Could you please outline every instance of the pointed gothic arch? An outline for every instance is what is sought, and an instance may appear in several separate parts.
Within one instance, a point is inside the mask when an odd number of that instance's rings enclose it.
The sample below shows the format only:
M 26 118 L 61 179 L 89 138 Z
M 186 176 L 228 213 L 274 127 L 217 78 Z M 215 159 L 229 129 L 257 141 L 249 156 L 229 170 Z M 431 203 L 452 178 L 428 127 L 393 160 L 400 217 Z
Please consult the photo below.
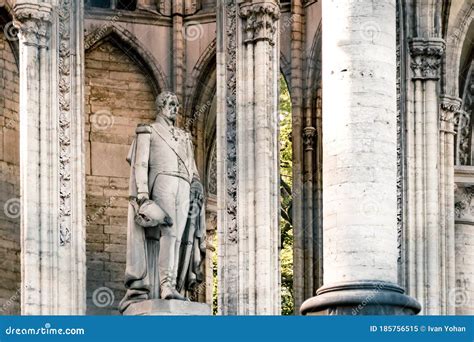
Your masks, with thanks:
M 84 45 L 86 53 L 106 41 L 109 41 L 118 47 L 138 65 L 145 73 L 147 75 L 154 92 L 156 96 L 162 91 L 171 89 L 163 70 L 159 63 L 148 50 L 148 49 L 141 44 L 139 39 L 132 33 L 126 29 L 115 25 L 112 25 L 107 27 L 100 27 L 86 34 L 84 40 Z
M 443 93 L 451 96 L 460 97 L 462 89 L 459 88 L 459 81 L 461 62 L 461 54 L 467 35 L 470 26 L 474 18 L 474 5 L 468 0 L 464 0 L 463 4 L 453 18 L 450 18 L 451 14 L 448 15 L 448 19 L 446 25 L 446 32 L 444 38 L 446 42 L 446 54 L 442 79 L 442 83 Z

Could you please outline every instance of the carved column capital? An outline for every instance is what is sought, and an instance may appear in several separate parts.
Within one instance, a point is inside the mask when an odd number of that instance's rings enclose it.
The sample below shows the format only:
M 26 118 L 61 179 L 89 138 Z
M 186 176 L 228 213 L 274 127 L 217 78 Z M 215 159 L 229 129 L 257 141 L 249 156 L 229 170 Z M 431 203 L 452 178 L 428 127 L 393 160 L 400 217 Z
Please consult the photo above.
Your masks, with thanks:
M 440 98 L 440 112 L 441 130 L 450 133 L 455 134 L 454 127 L 454 123 L 455 115 L 460 109 L 463 101 L 459 98 L 446 95 L 442 95 Z
M 414 74 L 414 79 L 430 79 L 435 80 L 439 79 L 439 72 L 441 63 L 441 59 L 445 50 L 445 43 L 443 39 L 437 38 L 432 38 L 428 39 L 422 38 L 413 38 L 409 43 L 411 57 L 412 59 L 411 64 L 411 68 Z
M 280 8 L 278 4 L 274 2 L 267 2 L 263 1 L 259 3 L 244 3 L 241 5 L 239 14 L 242 19 L 246 20 L 244 27 L 246 34 L 244 41 L 246 43 L 255 42 L 261 40 L 265 40 L 273 44 L 276 30 L 277 30 L 277 22 L 280 16 Z
M 15 26 L 18 28 L 20 37 L 25 44 L 39 46 L 46 46 L 48 35 L 48 31 L 52 21 L 51 11 L 52 13 L 52 5 L 45 3 L 39 3 L 17 2 L 14 9 Z
M 305 150 L 306 151 L 312 151 L 314 146 L 314 142 L 316 135 L 316 130 L 314 127 L 310 126 L 303 128 L 303 142 Z

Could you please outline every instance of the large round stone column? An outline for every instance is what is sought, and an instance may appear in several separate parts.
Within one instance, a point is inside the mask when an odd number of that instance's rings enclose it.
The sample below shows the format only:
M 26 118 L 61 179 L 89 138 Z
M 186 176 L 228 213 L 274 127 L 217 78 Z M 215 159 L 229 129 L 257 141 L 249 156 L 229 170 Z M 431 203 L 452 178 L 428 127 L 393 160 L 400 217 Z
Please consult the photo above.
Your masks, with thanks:
M 403 294 L 403 289 L 397 285 L 397 204 L 396 183 L 397 179 L 396 90 L 396 43 L 395 0 L 326 0 L 322 2 L 323 26 L 323 215 L 324 285 L 317 292 L 316 296 L 305 301 L 301 308 L 302 313 L 357 314 L 414 314 L 420 310 L 419 304 L 413 299 Z

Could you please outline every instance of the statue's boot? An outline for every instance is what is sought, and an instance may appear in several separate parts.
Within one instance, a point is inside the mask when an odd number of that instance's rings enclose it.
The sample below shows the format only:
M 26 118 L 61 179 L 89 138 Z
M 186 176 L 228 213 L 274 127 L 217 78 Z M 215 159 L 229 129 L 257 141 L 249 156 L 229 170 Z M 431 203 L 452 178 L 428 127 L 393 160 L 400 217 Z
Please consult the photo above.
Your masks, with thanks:
M 159 265 L 160 289 L 160 298 L 168 300 L 171 299 L 182 300 L 184 301 L 188 299 L 183 296 L 176 290 L 175 281 L 173 281 L 176 238 L 177 237 L 172 236 L 162 235 L 160 239 Z
M 161 296 L 160 294 L 161 299 L 169 300 L 172 299 L 185 301 L 189 301 L 186 297 L 181 295 L 172 284 L 171 282 L 167 281 L 163 283 L 162 282 L 160 288 Z

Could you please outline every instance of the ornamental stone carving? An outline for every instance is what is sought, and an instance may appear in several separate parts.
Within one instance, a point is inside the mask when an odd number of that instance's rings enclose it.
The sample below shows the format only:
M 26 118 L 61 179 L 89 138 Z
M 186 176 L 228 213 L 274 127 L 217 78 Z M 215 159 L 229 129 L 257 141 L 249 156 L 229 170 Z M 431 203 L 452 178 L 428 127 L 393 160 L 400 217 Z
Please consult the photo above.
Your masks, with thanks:
M 455 217 L 456 221 L 474 222 L 474 205 L 473 201 L 474 195 L 474 186 L 465 186 L 467 187 L 458 186 L 455 191 Z
M 457 145 L 457 152 L 456 150 L 457 160 L 459 165 L 469 165 L 469 150 L 470 144 L 469 140 L 470 126 L 470 116 L 467 112 L 460 110 L 454 114 L 454 118 L 453 121 L 454 125 L 454 129 L 456 133 Z
M 461 99 L 445 95 L 441 96 L 440 107 L 441 105 L 440 117 L 441 121 L 444 121 L 449 123 L 453 123 L 455 113 L 459 111 L 461 107 Z
M 71 210 L 72 204 L 71 195 L 72 191 L 71 158 L 71 90 L 72 83 L 71 76 L 71 43 L 70 39 L 71 33 L 71 0 L 62 0 L 58 8 L 59 26 L 59 54 L 58 67 L 59 73 L 58 78 L 59 82 L 58 86 L 59 92 L 58 100 L 59 106 L 59 120 L 58 124 L 59 128 L 59 172 L 60 178 L 59 184 L 60 188 L 59 217 L 59 242 L 61 246 L 69 245 L 71 238 Z
M 432 79 L 437 80 L 439 77 L 439 72 L 441 63 L 441 59 L 445 50 L 445 43 L 443 39 L 435 38 L 426 39 L 422 38 L 413 38 L 409 44 L 412 61 L 411 62 L 411 68 L 414 74 L 414 79 Z
M 454 128 L 454 121 L 456 113 L 460 110 L 461 106 L 461 99 L 445 95 L 441 96 L 440 107 L 440 112 L 441 130 L 450 133 L 455 133 Z
M 255 42 L 261 40 L 265 40 L 274 45 L 274 36 L 277 29 L 277 22 L 280 16 L 280 9 L 278 4 L 266 2 L 252 4 L 246 3 L 241 6 L 239 13 L 242 19 L 246 20 L 245 27 L 246 36 L 244 42 L 247 43 Z
M 305 150 L 306 151 L 312 151 L 314 148 L 314 142 L 316 135 L 316 130 L 314 127 L 308 126 L 303 129 L 303 142 Z
M 19 32 L 18 33 L 23 42 L 28 45 L 39 46 L 46 46 L 48 35 L 48 30 L 51 24 L 52 19 L 51 15 L 52 9 L 52 5 L 45 3 L 17 3 L 14 8 L 14 25 L 18 28 Z
M 228 1 L 225 6 L 226 26 L 227 41 L 226 42 L 226 100 L 226 160 L 226 211 L 228 219 L 228 239 L 230 243 L 238 243 L 237 213 L 237 184 L 238 180 L 237 163 L 237 139 L 236 88 L 237 59 L 236 54 L 236 17 L 237 11 L 235 1 Z

